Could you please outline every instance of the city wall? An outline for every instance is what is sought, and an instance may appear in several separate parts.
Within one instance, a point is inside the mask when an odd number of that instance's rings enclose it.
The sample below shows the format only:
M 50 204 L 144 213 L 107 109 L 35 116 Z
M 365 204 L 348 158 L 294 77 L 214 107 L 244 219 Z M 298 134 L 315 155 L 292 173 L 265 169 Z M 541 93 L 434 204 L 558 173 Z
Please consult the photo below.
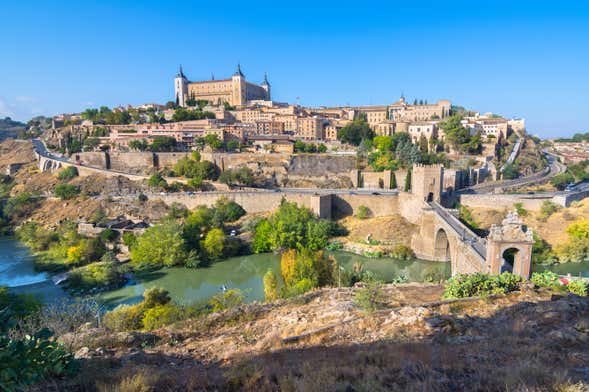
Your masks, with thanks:
M 460 204 L 466 206 L 473 208 L 511 209 L 513 209 L 515 203 L 521 203 L 524 209 L 532 211 L 539 211 L 543 203 L 547 201 L 555 202 L 554 197 L 551 195 L 544 196 L 536 195 L 515 195 L 493 194 L 465 194 L 459 196 Z

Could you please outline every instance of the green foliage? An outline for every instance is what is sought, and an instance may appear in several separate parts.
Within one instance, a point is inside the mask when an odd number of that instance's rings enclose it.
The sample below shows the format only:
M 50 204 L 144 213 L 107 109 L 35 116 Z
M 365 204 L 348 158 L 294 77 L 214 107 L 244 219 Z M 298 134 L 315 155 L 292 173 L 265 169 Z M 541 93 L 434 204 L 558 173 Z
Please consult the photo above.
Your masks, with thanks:
M 24 217 L 30 214 L 37 205 L 37 201 L 33 198 L 32 194 L 27 192 L 22 192 L 16 196 L 9 198 L 4 206 L 3 211 L 3 215 L 9 219 L 13 220 Z
M 413 251 L 410 247 L 401 244 L 397 244 L 391 251 L 390 254 L 391 258 L 398 260 L 411 260 L 415 258 L 415 255 Z
M 198 160 L 196 160 L 186 157 L 181 158 L 174 166 L 174 172 L 176 175 L 183 176 L 187 178 L 195 179 L 201 182 L 204 180 L 215 180 L 218 176 L 218 169 L 211 161 L 200 161 L 200 155 Z
M 71 199 L 76 197 L 79 195 L 80 191 L 79 187 L 76 186 L 71 184 L 59 184 L 55 186 L 55 191 L 54 189 L 55 196 L 60 198 L 64 200 Z
M 72 354 L 68 353 L 61 344 L 51 338 L 52 334 L 49 330 L 43 329 L 31 336 L 28 336 L 21 340 L 14 340 L 0 334 L 0 389 L 7 391 L 13 391 L 24 390 L 29 386 L 42 380 L 57 377 L 72 376 L 77 370 L 77 364 Z
M 579 280 L 581 279 L 577 280 L 573 280 L 568 283 L 567 287 L 569 292 L 580 296 L 586 297 L 588 294 L 588 290 L 589 288 L 587 282 L 584 280 Z
M 144 312 L 142 320 L 143 328 L 148 331 L 160 328 L 166 325 L 171 324 L 180 319 L 180 310 L 178 307 L 171 304 L 167 304 L 165 305 L 157 305 L 153 307 L 148 309 Z
M 459 209 L 459 219 L 461 220 L 472 229 L 476 229 L 479 227 L 478 226 L 472 215 L 472 213 L 470 209 L 466 206 L 462 205 L 460 205 L 458 209 Z
M 272 301 L 278 299 L 278 280 L 276 274 L 272 270 L 268 270 L 264 276 L 263 279 L 265 297 L 266 301 Z
M 542 272 L 533 272 L 531 278 L 531 282 L 540 287 L 557 288 L 560 286 L 559 280 L 559 276 L 555 273 L 547 270 Z
M 209 302 L 209 303 L 212 308 L 213 312 L 217 312 L 233 308 L 239 306 L 243 303 L 244 297 L 243 293 L 238 289 L 229 289 L 212 297 Z
M 404 190 L 405 192 L 409 192 L 411 189 L 411 174 L 412 176 L 411 170 L 408 169 L 406 175 L 405 179 Z
M 144 139 L 142 140 L 132 140 L 128 143 L 128 147 L 132 150 L 145 151 L 149 148 L 149 143 Z
M 312 288 L 334 284 L 334 279 L 336 267 L 336 260 L 332 257 L 327 257 L 322 250 L 315 252 L 308 250 L 298 251 L 291 249 L 283 253 L 281 260 L 281 273 L 285 287 L 287 296 L 302 294 L 301 289 L 306 288 L 305 292 Z
M 205 119 L 214 119 L 215 117 L 214 113 L 206 111 L 203 111 L 199 109 L 195 110 L 189 110 L 182 107 L 177 107 L 172 119 L 174 122 L 183 121 L 187 121 Z M 198 104 L 198 102 L 194 100 L 193 104 Z
M 219 139 L 218 135 L 213 134 L 209 134 L 204 137 L 204 143 L 209 146 L 212 150 L 218 150 L 222 148 L 223 146 L 223 141 Z
M 150 150 L 154 152 L 170 152 L 175 151 L 177 146 L 177 142 L 174 137 L 166 136 L 160 136 L 158 135 L 153 138 L 150 146 Z
M 44 228 L 36 222 L 30 221 L 24 224 L 17 229 L 16 234 L 19 239 L 29 247 L 35 251 L 47 250 L 52 242 L 59 241 L 59 236 L 56 232 L 48 230 Z
M 133 232 L 127 231 L 125 232 L 124 232 L 122 236 L 122 240 L 123 244 L 127 246 L 130 250 L 132 248 L 136 245 L 137 241 L 137 238 Z
M 565 189 L 568 184 L 573 183 L 574 183 L 575 180 L 572 174 L 565 172 L 566 173 L 561 173 L 551 178 L 550 183 L 556 188 L 561 191 Z
M 216 228 L 209 231 L 206 236 L 203 244 L 203 248 L 206 253 L 207 257 L 212 260 L 219 259 L 223 256 L 223 253 L 225 238 L 223 231 L 220 229 Z
M 349 124 L 338 130 L 337 138 L 343 143 L 346 143 L 358 146 L 364 140 L 372 140 L 375 136 L 374 132 L 363 118 L 359 118 L 354 120 Z
M 365 219 L 369 217 L 370 213 L 370 211 L 368 207 L 364 205 L 360 205 L 357 210 L 356 217 L 360 219 Z
M 142 235 L 138 237 L 136 245 L 131 250 L 131 261 L 136 268 L 158 268 L 164 266 L 171 266 L 183 264 L 189 255 L 186 249 L 183 237 L 183 231 L 181 226 L 173 222 L 165 222 L 149 228 Z
M 382 289 L 382 283 L 376 280 L 371 280 L 366 282 L 363 287 L 355 291 L 354 296 L 354 303 L 365 311 L 369 313 L 376 311 L 380 307 L 385 300 L 384 293 Z
M 57 177 L 60 180 L 64 181 L 68 181 L 78 176 L 78 169 L 74 166 L 68 166 L 58 172 Z
M 238 185 L 245 186 L 251 186 L 253 183 L 253 171 L 249 168 L 244 166 L 236 169 L 228 169 L 221 173 L 219 177 L 219 181 L 226 184 L 230 186 Z
M 115 242 L 119 236 L 118 232 L 109 228 L 104 229 L 100 234 L 100 238 L 105 242 Z
M 167 186 L 167 182 L 159 172 L 157 172 L 150 176 L 148 180 L 148 185 L 153 188 L 164 188 Z
M 316 218 L 311 211 L 303 207 L 299 207 L 294 203 L 283 200 L 279 208 L 267 221 L 270 225 L 270 229 L 265 222 L 262 226 L 258 225 L 254 239 L 254 251 L 259 252 L 271 250 L 288 249 L 304 249 L 317 250 L 322 249 L 326 246 L 328 238 L 332 233 L 333 227 L 330 222 Z M 268 248 L 263 246 L 268 244 Z
M 533 232 L 534 243 L 532 249 L 532 262 L 536 264 L 546 264 L 551 263 L 555 261 L 555 257 L 550 246 L 546 241 L 539 237 L 536 231 Z
M 523 203 L 519 202 L 513 204 L 514 207 L 519 216 L 524 217 L 528 215 L 528 211 L 523 207 Z
M 97 262 L 72 270 L 69 274 L 67 282 L 68 288 L 72 289 L 85 291 L 96 288 L 113 288 L 123 284 L 123 276 L 115 262 Z
M 459 274 L 454 276 L 447 281 L 444 288 L 444 298 L 462 298 L 478 296 L 484 296 L 500 294 L 504 294 L 518 289 L 518 285 L 523 279 L 519 276 L 506 272 L 499 275 L 492 275 L 480 273 L 468 274 Z
M 480 134 L 471 135 L 470 130 L 464 127 L 461 122 L 463 116 L 457 115 L 449 116 L 446 121 L 439 123 L 440 128 L 444 131 L 446 141 L 457 151 L 463 153 L 475 153 L 480 154 L 482 150 L 482 140 Z
M 519 170 L 519 166 L 516 164 L 512 163 L 508 163 L 504 165 L 504 169 L 502 173 L 502 178 L 506 180 L 519 178 L 518 177 L 520 176 Z
M 540 218 L 544 220 L 546 220 L 553 214 L 562 208 L 561 206 L 553 202 L 549 201 L 544 201 L 540 209 Z

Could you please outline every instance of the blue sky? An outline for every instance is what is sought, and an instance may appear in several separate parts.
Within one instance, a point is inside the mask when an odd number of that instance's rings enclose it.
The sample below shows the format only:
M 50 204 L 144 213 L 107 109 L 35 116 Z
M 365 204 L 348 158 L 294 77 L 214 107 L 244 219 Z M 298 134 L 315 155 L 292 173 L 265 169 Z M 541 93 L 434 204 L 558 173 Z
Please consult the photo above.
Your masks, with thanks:
M 589 100 L 589 3 L 584 1 L 442 1 L 332 2 L 308 1 L 282 2 L 112 1 L 22 1 L 3 2 L 0 33 L 0 115 L 25 120 L 34 115 L 79 111 L 92 106 L 164 102 L 173 98 L 173 78 L 181 62 L 188 77 L 194 80 L 229 76 L 239 61 L 248 80 L 259 82 L 267 71 L 275 100 L 311 105 L 378 104 L 394 102 L 403 91 L 407 99 L 421 98 L 430 101 L 446 98 L 457 104 L 483 112 L 490 111 L 506 115 L 526 118 L 529 132 L 548 137 L 589 130 L 586 114 Z

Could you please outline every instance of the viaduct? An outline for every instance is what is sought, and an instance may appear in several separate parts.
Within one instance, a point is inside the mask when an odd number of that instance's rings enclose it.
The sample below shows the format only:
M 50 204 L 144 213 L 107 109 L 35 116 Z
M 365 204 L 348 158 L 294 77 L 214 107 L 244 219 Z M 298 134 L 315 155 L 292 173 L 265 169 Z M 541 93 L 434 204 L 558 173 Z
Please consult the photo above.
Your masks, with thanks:
M 377 192 L 350 190 L 300 190 L 229 192 L 199 192 L 191 195 L 183 194 L 153 194 L 152 198 L 159 198 L 168 204 L 181 203 L 191 208 L 201 205 L 212 205 L 220 197 L 226 197 L 239 203 L 246 211 L 252 213 L 274 210 L 283 198 L 297 203 L 313 210 L 319 217 L 329 219 L 354 214 L 359 206 L 367 206 L 374 216 L 398 214 L 419 227 L 411 240 L 411 247 L 419 258 L 451 263 L 452 274 L 481 272 L 495 274 L 510 271 L 525 278 L 530 278 L 532 247 L 534 243 L 532 231 L 526 227 L 515 212 L 509 213 L 500 225 L 493 225 L 487 238 L 479 237 L 458 219 L 456 211 L 442 207 L 444 165 L 414 165 L 412 171 L 412 183 L 411 192 L 399 192 L 395 191 Z M 35 150 L 40 170 L 46 171 L 74 165 L 66 160 L 53 156 L 37 145 Z M 143 180 L 147 177 L 84 166 L 76 166 L 81 176 L 98 173 L 111 176 L 123 175 L 133 180 Z

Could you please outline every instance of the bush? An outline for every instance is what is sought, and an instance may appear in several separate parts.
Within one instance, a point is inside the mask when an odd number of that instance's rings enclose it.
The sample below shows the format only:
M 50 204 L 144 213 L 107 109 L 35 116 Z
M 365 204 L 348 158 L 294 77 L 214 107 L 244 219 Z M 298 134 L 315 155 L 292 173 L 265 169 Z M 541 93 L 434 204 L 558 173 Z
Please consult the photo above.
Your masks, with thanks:
M 568 283 L 567 287 L 569 292 L 580 296 L 586 297 L 588 294 L 588 286 L 586 281 L 582 280 L 578 279 L 580 280 L 573 280 Z
M 531 282 L 540 287 L 549 287 L 554 288 L 560 285 L 559 281 L 559 276 L 551 271 L 544 271 L 542 272 L 533 272 L 531 278 Z
M 359 306 L 365 311 L 371 313 L 377 310 L 381 305 L 384 300 L 384 295 L 381 282 L 373 280 L 366 283 L 365 282 L 365 286 L 357 290 L 354 295 L 354 303 Z
M 212 297 L 209 302 L 212 308 L 213 312 L 216 312 L 236 307 L 242 304 L 244 297 L 242 292 L 238 289 L 229 289 Z
M 78 176 L 78 169 L 74 166 L 68 166 L 60 171 L 57 175 L 57 179 L 64 181 L 68 181 Z
M 268 270 L 266 274 L 265 274 L 263 278 L 264 288 L 265 297 L 266 301 L 272 301 L 278 299 L 278 282 L 276 274 L 272 270 Z
M 137 238 L 133 232 L 128 231 L 124 232 L 122 236 L 122 243 L 130 249 L 134 246 L 135 246 L 137 242 Z
M 70 184 L 57 184 L 54 191 L 56 197 L 58 197 L 65 200 L 74 198 L 78 196 L 80 192 L 79 188 L 77 186 Z
M 523 207 L 523 203 L 519 202 L 518 203 L 514 203 L 513 205 L 517 213 L 520 217 L 524 217 L 528 215 L 528 211 Z
M 357 215 L 356 213 L 357 218 L 361 219 L 365 219 L 369 217 L 370 213 L 370 211 L 368 207 L 364 205 L 360 205 L 357 210 Z
M 402 244 L 399 244 L 394 247 L 390 253 L 391 258 L 393 258 L 399 260 L 410 260 L 415 258 L 415 255 L 412 249 Z
M 444 298 L 462 298 L 478 296 L 483 296 L 500 294 L 504 294 L 516 290 L 519 283 L 523 280 L 520 276 L 511 274 L 507 271 L 499 275 L 492 275 L 480 273 L 468 274 L 459 274 L 451 278 L 446 282 L 444 294 Z
M 203 248 L 208 258 L 213 260 L 221 258 L 223 255 L 225 237 L 223 232 L 221 229 L 215 228 L 208 232 L 203 243 Z
M 142 328 L 143 308 L 138 305 L 127 305 L 123 304 L 118 306 L 114 309 L 106 313 L 103 318 L 103 322 L 104 326 L 113 331 L 126 331 L 140 329 Z
M 83 290 L 87 290 L 98 287 L 104 288 L 107 287 L 113 287 L 123 283 L 123 277 L 117 265 L 112 262 L 98 262 L 82 267 L 76 268 L 69 273 L 67 284 L 69 288 Z
M 174 222 L 164 222 L 164 223 L 148 228 L 143 235 L 139 236 L 136 244 L 131 250 L 131 262 L 138 268 L 158 268 L 164 266 L 171 266 L 183 264 L 189 255 L 185 248 L 182 227 Z
M 5 336 L 0 336 L 0 389 L 7 391 L 25 390 L 29 386 L 49 377 L 60 377 L 73 375 L 77 370 L 77 363 L 72 354 L 67 352 L 61 344 L 51 338 L 52 334 L 49 330 L 44 329 L 31 336 L 28 336 L 21 340 L 10 339 Z
M 167 304 L 165 305 L 157 305 L 145 311 L 142 319 L 143 329 L 148 330 L 152 330 L 160 328 L 166 325 L 171 324 L 176 321 L 180 320 L 180 310 L 178 307 L 171 304 Z
M 544 220 L 546 220 L 553 214 L 562 208 L 561 206 L 553 202 L 549 201 L 544 201 L 541 207 L 540 212 L 540 218 Z

